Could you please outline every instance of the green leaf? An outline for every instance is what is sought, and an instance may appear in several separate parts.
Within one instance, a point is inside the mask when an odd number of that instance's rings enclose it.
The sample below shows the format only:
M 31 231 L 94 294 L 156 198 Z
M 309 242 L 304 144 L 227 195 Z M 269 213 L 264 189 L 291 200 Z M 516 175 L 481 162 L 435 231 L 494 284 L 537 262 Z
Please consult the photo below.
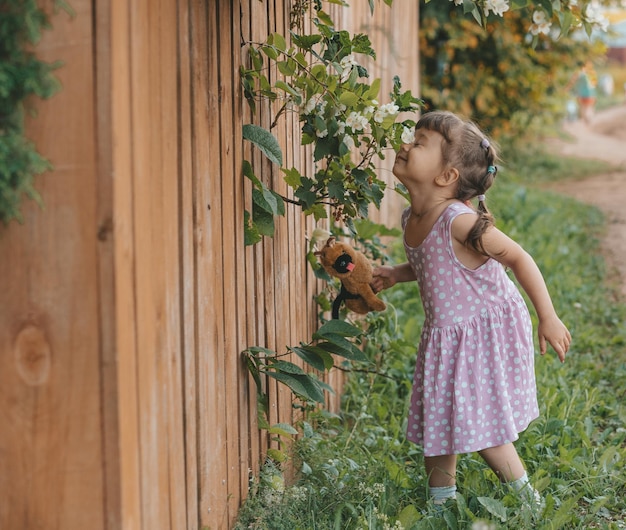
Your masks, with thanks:
M 318 19 L 324 24 L 329 27 L 334 27 L 334 23 L 330 16 L 325 12 L 322 10 L 318 10 L 316 14 Z
M 327 189 L 330 197 L 341 200 L 345 197 L 345 193 L 346 191 L 343 184 L 343 181 L 339 180 L 333 180 L 328 183 Z
M 271 434 L 276 434 L 286 436 L 297 435 L 298 431 L 291 425 L 287 423 L 278 423 L 271 426 L 267 431 Z
M 246 210 L 244 213 L 244 245 L 249 246 L 253 245 L 259 242 L 262 238 L 257 226 L 255 224 L 251 219 L 250 213 Z
M 284 215 L 284 203 L 282 198 L 275 192 L 264 186 L 261 190 L 257 189 L 252 190 L 253 203 L 260 208 L 274 215 Z
M 261 51 L 269 58 L 275 61 L 278 57 L 278 52 L 271 46 L 261 46 Z
M 322 40 L 322 36 L 318 34 L 310 35 L 305 35 L 301 36 L 291 32 L 293 43 L 300 48 L 306 50 L 310 50 L 314 45 L 318 43 Z
M 328 217 L 328 213 L 326 207 L 322 204 L 313 204 L 312 206 L 304 210 L 305 215 L 313 215 L 315 220 L 318 221 L 321 219 L 324 219 Z
M 282 74 L 287 76 L 291 76 L 295 73 L 296 69 L 295 62 L 291 60 L 281 61 L 277 62 L 278 69 Z M 279 81 L 275 83 L 276 88 L 283 88 L 281 85 L 280 87 L 278 83 L 286 84 Z
M 486 508 L 488 512 L 497 517 L 503 522 L 507 522 L 507 510 L 503 503 L 499 500 L 488 497 L 478 497 L 478 501 Z
M 317 330 L 316 335 L 321 337 L 325 337 L 329 335 L 337 335 L 345 337 L 356 337 L 362 335 L 363 331 L 359 328 L 344 321 L 336 320 L 330 320 L 324 324 Z
M 294 55 L 294 59 L 298 64 L 300 66 L 305 69 L 308 65 L 308 61 L 306 59 L 306 58 L 302 52 L 298 52 Z
M 378 96 L 380 90 L 381 80 L 380 78 L 375 78 L 372 82 L 369 88 L 366 93 L 365 97 L 366 97 L 371 100 L 372 99 L 376 99 Z
M 401 524 L 403 528 L 412 528 L 422 517 L 420 513 L 414 505 L 407 505 L 400 513 L 398 516 L 398 520 Z
M 323 392 L 318 383 L 311 375 L 303 375 L 291 374 L 280 372 L 273 372 L 269 371 L 265 374 L 281 382 L 290 388 L 297 396 L 313 402 L 324 403 L 324 397 Z
M 254 173 L 251 165 L 249 161 L 245 160 L 243 162 L 243 173 L 248 179 L 252 181 L 253 185 L 257 188 L 262 189 L 263 185 L 256 175 Z
M 354 346 L 347 348 L 334 342 L 320 342 L 316 346 L 330 353 L 338 355 L 347 359 L 356 361 L 365 362 L 369 362 L 366 356 L 359 349 Z
M 267 42 L 275 47 L 279 50 L 283 52 L 286 50 L 286 42 L 284 37 L 279 33 L 272 33 L 268 38 Z
M 273 216 L 271 213 L 255 204 L 253 204 L 253 224 L 256 229 L 260 235 L 264 235 L 269 237 L 273 237 L 275 229 L 274 221 Z
M 315 355 L 322 360 L 322 366 L 320 369 L 311 362 L 308 363 L 310 364 L 320 371 L 329 370 L 334 366 L 334 360 L 332 356 L 326 351 L 310 344 L 301 344 L 300 351 L 304 351 L 308 355 Z M 307 360 L 303 358 L 305 361 Z
M 317 370 L 321 371 L 325 371 L 326 367 L 325 361 L 319 353 L 315 351 L 313 351 L 308 347 L 293 347 L 289 349 L 297 354 L 300 358 Z
M 298 170 L 294 166 L 290 169 L 281 168 L 281 170 L 285 175 L 284 180 L 291 188 L 295 189 L 300 186 L 302 181 L 302 177 Z
M 276 462 L 284 462 L 288 459 L 288 455 L 283 451 L 273 448 L 271 448 L 267 450 L 267 456 Z
M 358 103 L 359 99 L 360 99 L 358 95 L 353 92 L 349 91 L 343 91 L 339 97 L 339 101 L 344 105 L 349 108 L 354 106 Z
M 306 375 L 302 368 L 288 361 L 276 361 L 267 367 L 270 369 L 286 373 L 300 375 Z
M 249 140 L 262 151 L 269 160 L 280 166 L 282 165 L 282 151 L 277 140 L 268 130 L 253 124 L 247 124 L 243 126 L 243 135 L 244 139 Z

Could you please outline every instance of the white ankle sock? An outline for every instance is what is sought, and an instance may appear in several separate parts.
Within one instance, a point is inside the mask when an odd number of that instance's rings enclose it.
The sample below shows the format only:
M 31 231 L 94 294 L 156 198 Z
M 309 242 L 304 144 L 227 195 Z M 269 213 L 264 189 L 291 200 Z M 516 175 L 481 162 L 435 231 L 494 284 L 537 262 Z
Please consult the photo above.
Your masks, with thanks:
M 519 496 L 526 504 L 542 509 L 544 505 L 544 502 L 539 493 L 530 483 L 526 472 L 523 476 L 516 480 L 509 482 L 510 485 Z
M 451 486 L 443 487 L 429 487 L 430 494 L 435 505 L 443 504 L 449 499 L 455 498 L 457 489 L 455 484 Z
M 529 485 L 529 479 L 527 473 L 524 473 L 524 475 L 518 479 L 509 482 L 510 486 L 518 493 L 528 485 Z

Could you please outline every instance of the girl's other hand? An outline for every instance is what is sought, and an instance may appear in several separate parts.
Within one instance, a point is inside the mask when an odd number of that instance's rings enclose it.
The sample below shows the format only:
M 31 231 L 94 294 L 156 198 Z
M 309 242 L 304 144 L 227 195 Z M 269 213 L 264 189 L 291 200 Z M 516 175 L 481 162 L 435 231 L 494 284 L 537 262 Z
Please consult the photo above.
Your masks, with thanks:
M 539 342 L 541 355 L 544 355 L 547 350 L 547 346 L 546 342 L 550 344 L 557 354 L 561 362 L 564 362 L 567 351 L 568 352 L 571 342 L 571 334 L 567 328 L 556 315 L 549 319 L 540 320 L 538 327 Z
M 395 276 L 395 270 L 393 266 L 378 266 L 373 269 L 373 279 L 371 283 L 371 286 L 374 292 L 377 293 L 383 290 L 391 287 L 397 283 L 397 280 Z

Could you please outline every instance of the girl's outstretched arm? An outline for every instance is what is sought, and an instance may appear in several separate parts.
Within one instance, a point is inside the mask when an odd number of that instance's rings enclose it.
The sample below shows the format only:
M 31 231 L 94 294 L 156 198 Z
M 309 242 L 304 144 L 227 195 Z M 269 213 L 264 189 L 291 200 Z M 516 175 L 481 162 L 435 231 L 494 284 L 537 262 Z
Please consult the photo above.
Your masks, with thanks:
M 562 363 L 571 343 L 571 335 L 567 328 L 557 316 L 544 279 L 533 258 L 518 244 L 495 227 L 490 227 L 483 236 L 482 241 L 485 251 L 493 258 L 512 270 L 517 280 L 530 299 L 536 311 L 539 320 L 538 329 L 539 343 L 541 354 L 545 354 L 547 349 L 546 342 L 550 344 L 556 352 Z
M 374 292 L 379 292 L 396 284 L 396 283 L 417 280 L 413 270 L 408 262 L 402 264 L 393 266 L 378 266 L 373 269 L 373 279 L 371 285 Z

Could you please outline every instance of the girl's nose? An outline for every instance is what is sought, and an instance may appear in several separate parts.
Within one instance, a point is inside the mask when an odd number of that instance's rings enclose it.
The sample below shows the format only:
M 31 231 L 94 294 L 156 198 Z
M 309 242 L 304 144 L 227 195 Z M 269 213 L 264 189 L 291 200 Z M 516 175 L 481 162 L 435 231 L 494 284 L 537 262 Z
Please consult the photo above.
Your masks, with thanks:
M 401 150 L 407 152 L 410 150 L 412 144 L 408 144 L 402 143 L 400 147 Z

